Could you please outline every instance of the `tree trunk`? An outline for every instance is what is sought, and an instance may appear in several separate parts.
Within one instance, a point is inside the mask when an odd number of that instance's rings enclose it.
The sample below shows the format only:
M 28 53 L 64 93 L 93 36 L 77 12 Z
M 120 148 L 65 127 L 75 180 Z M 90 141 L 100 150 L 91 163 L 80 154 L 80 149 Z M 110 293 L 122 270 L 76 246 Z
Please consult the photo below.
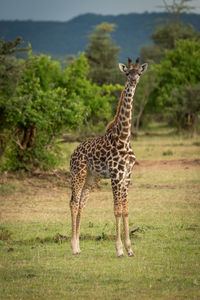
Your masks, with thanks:
M 23 136 L 20 141 L 20 137 L 21 133 L 19 130 L 17 133 L 18 138 L 17 143 L 17 144 L 22 151 L 25 152 L 27 148 L 31 148 L 33 146 L 36 136 L 36 128 L 35 126 L 31 126 L 29 127 L 24 129 L 23 132 Z

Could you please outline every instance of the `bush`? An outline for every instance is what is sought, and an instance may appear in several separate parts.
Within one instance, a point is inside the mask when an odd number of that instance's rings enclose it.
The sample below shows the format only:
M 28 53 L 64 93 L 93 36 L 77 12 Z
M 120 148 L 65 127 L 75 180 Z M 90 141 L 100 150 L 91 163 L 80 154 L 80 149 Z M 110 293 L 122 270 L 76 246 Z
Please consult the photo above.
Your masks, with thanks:
M 150 103 L 162 111 L 163 115 L 167 116 L 170 121 L 170 123 L 180 130 L 181 129 L 188 129 L 193 132 L 195 128 L 195 124 L 200 111 L 199 98 L 200 87 L 199 83 L 200 79 L 200 41 L 196 40 L 181 40 L 176 43 L 176 49 L 166 51 L 165 56 L 159 65 L 152 66 L 155 72 L 155 80 L 157 81 L 157 85 L 151 95 Z
M 1 144 L 4 140 L 6 150 L 3 156 L 3 164 L 2 169 L 14 170 L 23 169 L 30 170 L 36 167 L 47 169 L 57 165 L 60 161 L 60 153 L 57 141 L 64 131 L 70 131 L 75 129 L 83 132 L 92 131 L 100 132 L 111 117 L 111 106 L 112 98 L 111 94 L 116 88 L 112 86 L 105 86 L 101 88 L 88 79 L 89 66 L 86 57 L 82 54 L 62 71 L 59 63 L 51 60 L 47 55 L 31 56 L 22 64 L 25 64 L 23 74 L 13 94 L 9 96 L 4 94 L 4 98 L 0 102 L 3 114 L 2 120 L 4 125 L 1 129 Z

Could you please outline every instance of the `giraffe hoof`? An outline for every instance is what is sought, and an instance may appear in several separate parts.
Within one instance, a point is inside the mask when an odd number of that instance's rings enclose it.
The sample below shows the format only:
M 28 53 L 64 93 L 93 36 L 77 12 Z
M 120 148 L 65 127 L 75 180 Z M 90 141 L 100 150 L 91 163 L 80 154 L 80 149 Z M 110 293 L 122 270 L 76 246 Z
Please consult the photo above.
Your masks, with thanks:
M 132 252 L 129 252 L 128 255 L 130 257 L 134 257 L 136 255 Z
M 123 258 L 124 256 L 124 254 L 120 254 L 119 256 L 118 254 L 118 258 Z
M 73 252 L 73 255 L 78 255 L 82 252 L 80 252 L 76 251 L 78 252 Z

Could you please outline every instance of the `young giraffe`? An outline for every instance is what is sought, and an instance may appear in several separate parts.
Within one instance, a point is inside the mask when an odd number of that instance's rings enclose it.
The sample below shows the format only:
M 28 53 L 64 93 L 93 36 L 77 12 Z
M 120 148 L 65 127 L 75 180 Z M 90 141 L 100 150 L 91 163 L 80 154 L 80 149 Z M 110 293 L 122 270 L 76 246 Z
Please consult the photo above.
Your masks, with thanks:
M 127 197 L 131 174 L 135 161 L 135 156 L 131 148 L 130 140 L 131 134 L 131 125 L 133 101 L 135 90 L 141 75 L 147 68 L 147 64 L 139 65 L 139 59 L 138 57 L 134 66 L 130 58 L 128 60 L 128 68 L 123 64 L 119 64 L 119 69 L 127 75 L 127 82 L 121 96 L 118 106 L 117 112 L 112 122 L 107 127 L 104 136 L 86 141 L 80 144 L 76 149 L 72 155 L 70 163 L 70 168 L 72 191 L 72 195 L 70 203 L 72 222 L 72 231 L 71 246 L 74 255 L 80 253 L 79 240 L 81 216 L 90 192 L 93 186 L 97 183 L 100 178 L 111 178 L 111 183 L 113 192 L 114 204 L 114 213 L 116 220 L 116 248 L 118 257 L 124 256 L 120 232 L 120 225 L 121 215 L 123 219 L 125 243 L 125 247 L 129 256 L 134 256 L 131 246 L 129 235 L 128 214 L 128 202 Z

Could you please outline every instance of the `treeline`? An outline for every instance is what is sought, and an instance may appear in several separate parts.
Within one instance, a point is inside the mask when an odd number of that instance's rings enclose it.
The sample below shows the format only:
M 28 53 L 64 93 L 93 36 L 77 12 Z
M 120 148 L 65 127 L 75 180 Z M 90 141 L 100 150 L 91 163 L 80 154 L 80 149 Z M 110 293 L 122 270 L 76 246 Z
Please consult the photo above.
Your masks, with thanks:
M 96 26 L 89 36 L 89 43 L 84 53 L 80 54 L 78 58 L 69 55 L 64 63 L 52 60 L 49 56 L 43 54 L 39 55 L 33 55 L 30 48 L 24 48 L 22 40 L 18 38 L 12 41 L 0 40 L 0 146 L 1 170 L 15 170 L 22 169 L 31 170 L 35 168 L 50 168 L 59 164 L 60 154 L 58 142 L 64 132 L 74 132 L 86 136 L 103 133 L 106 125 L 114 115 L 125 80 L 118 69 L 117 64 L 120 47 L 115 44 L 111 35 L 116 29 L 116 25 L 104 22 Z M 169 13 L 169 21 L 157 27 L 151 37 L 153 45 L 141 47 L 141 56 L 143 61 L 149 62 L 150 66 L 137 87 L 132 132 L 136 134 L 141 126 L 148 122 L 148 120 L 158 118 L 166 121 L 179 130 L 186 130 L 192 133 L 198 132 L 200 107 L 200 34 L 190 25 L 184 25 L 180 20 L 181 11 L 175 7 Z M 27 53 L 27 59 L 19 59 L 18 52 Z
M 111 33 L 112 38 L 121 49 L 119 56 L 122 61 L 129 55 L 136 57 L 139 55 L 141 46 L 150 43 L 150 37 L 161 19 L 168 19 L 168 13 L 135 13 L 125 14 L 114 16 L 107 16 L 92 14 L 84 14 L 65 22 L 35 21 L 0 21 L 0 36 L 5 38 L 6 41 L 13 40 L 18 36 L 21 36 L 26 43 L 30 42 L 34 53 L 42 53 L 50 55 L 57 59 L 58 56 L 65 56 L 71 54 L 77 55 L 79 51 L 81 52 L 85 50 L 89 42 L 87 37 L 95 26 L 104 22 L 116 24 L 116 30 Z M 181 16 L 181 21 L 184 24 L 192 24 L 196 31 L 200 31 L 200 14 L 188 13 Z

